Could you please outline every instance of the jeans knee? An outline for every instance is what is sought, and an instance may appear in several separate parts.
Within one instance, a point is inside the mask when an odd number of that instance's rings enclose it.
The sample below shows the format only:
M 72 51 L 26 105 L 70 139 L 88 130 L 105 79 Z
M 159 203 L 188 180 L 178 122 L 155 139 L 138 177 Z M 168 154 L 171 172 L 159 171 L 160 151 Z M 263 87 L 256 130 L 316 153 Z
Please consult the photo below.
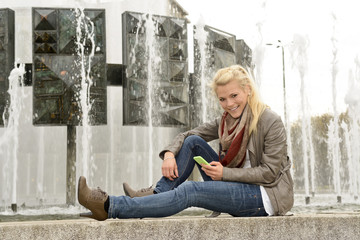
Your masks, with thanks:
M 199 143 L 201 141 L 205 141 L 202 138 L 196 135 L 191 135 L 189 136 L 185 139 L 184 144 L 190 145 L 188 144 L 193 145 Z
M 197 190 L 198 190 L 197 186 L 197 182 L 193 181 L 186 181 L 177 187 L 177 191 L 178 197 L 179 198 L 183 199 L 186 206 L 187 207 L 195 206 L 198 201 L 198 194 Z
M 189 191 L 190 193 L 194 187 L 194 182 L 192 181 L 187 181 L 183 182 L 181 185 L 180 184 L 177 188 L 178 191 L 186 195 L 188 195 Z

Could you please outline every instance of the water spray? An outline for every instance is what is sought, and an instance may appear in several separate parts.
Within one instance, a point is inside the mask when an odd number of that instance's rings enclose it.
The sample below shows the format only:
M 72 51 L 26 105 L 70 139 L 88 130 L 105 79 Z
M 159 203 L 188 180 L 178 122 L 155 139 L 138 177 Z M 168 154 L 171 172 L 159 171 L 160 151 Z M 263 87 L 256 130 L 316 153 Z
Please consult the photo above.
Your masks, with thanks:
M 310 204 L 310 188 L 309 177 L 311 180 L 311 184 L 312 194 L 314 197 L 315 191 L 315 157 L 312 140 L 311 119 L 307 111 L 308 107 L 306 96 L 305 76 L 307 72 L 307 50 L 309 45 L 309 41 L 306 36 L 298 35 L 294 35 L 293 43 L 290 48 L 291 52 L 293 67 L 297 69 L 299 73 L 301 81 L 301 86 L 300 88 L 301 96 L 302 128 L 302 146 L 304 169 L 305 200 L 306 204 Z M 309 176 L 309 162 L 310 164 L 310 169 L 311 171 Z
M 340 173 L 340 162 L 341 158 L 340 151 L 339 123 L 339 117 L 337 109 L 337 87 L 336 82 L 338 70 L 337 60 L 337 51 L 338 53 L 336 34 L 336 17 L 333 13 L 333 35 L 331 39 L 332 44 L 333 48 L 332 53 L 333 53 L 332 68 L 332 82 L 333 112 L 334 116 L 333 121 L 329 123 L 328 142 L 328 156 L 331 161 L 332 159 L 333 171 L 333 178 L 334 190 L 337 195 L 337 202 L 341 204 L 341 196 Z
M 17 212 L 17 180 L 18 160 L 19 138 L 19 127 L 22 109 L 23 109 L 25 95 L 24 88 L 24 84 L 25 64 L 20 64 L 18 67 L 16 62 L 14 69 L 10 72 L 9 81 L 9 87 L 8 91 L 9 97 L 9 101 L 4 111 L 3 116 L 5 129 L 5 133 L 2 139 L 7 141 L 7 160 L 5 160 L 4 173 L 7 172 L 6 176 L 4 180 L 5 188 L 5 196 L 9 196 L 9 186 L 11 186 L 11 209 L 15 212 Z M 12 169 L 11 182 L 10 184 L 10 175 L 9 174 Z M 0 146 L 3 145 L 3 141 L 0 141 Z
M 78 103 L 79 103 L 82 121 L 82 134 L 81 138 L 82 156 L 82 175 L 88 177 L 91 185 L 92 168 L 94 168 L 92 159 L 93 159 L 91 152 L 92 152 L 91 143 L 92 135 L 90 113 L 93 102 L 90 97 L 90 91 L 93 84 L 92 76 L 90 77 L 92 62 L 95 52 L 95 38 L 94 33 L 95 29 L 94 24 L 89 17 L 86 16 L 83 8 L 76 8 L 74 11 L 76 18 L 76 35 L 77 55 L 78 59 L 76 63 L 80 69 L 80 83 L 78 97 Z

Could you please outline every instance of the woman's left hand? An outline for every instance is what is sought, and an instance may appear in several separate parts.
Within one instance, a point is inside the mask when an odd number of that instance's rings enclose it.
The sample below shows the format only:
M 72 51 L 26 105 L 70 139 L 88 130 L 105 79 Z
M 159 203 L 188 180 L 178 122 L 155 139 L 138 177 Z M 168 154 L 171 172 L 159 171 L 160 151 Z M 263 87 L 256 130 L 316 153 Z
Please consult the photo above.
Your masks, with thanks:
M 222 179 L 223 173 L 223 167 L 221 163 L 216 161 L 214 161 L 209 164 L 211 165 L 206 165 L 202 164 L 202 169 L 205 173 L 207 175 L 212 179 L 218 181 Z

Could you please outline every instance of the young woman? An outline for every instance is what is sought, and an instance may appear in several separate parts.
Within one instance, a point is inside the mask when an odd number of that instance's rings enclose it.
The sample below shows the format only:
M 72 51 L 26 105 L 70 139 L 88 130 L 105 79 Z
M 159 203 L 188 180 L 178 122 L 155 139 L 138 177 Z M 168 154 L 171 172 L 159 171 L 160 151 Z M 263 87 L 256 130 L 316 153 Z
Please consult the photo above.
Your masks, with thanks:
M 162 172 L 163 176 L 154 189 L 150 188 L 146 190 L 134 191 L 128 185 L 124 184 L 125 193 L 130 196 L 109 196 L 100 189 L 91 189 L 87 186 L 85 177 L 80 177 L 78 185 L 78 195 L 79 203 L 93 212 L 85 216 L 100 220 L 104 220 L 108 218 L 129 218 L 162 217 L 173 215 L 189 207 L 199 207 L 214 211 L 227 213 L 233 216 L 256 216 L 283 215 L 293 207 L 293 182 L 289 171 L 291 164 L 287 157 L 287 150 L 285 129 L 280 117 L 269 109 L 260 99 L 258 92 L 253 81 L 245 69 L 238 65 L 220 69 L 216 74 L 212 83 L 212 87 L 224 112 L 219 118 L 189 131 L 179 134 L 170 145 L 165 148 L 159 155 L 163 159 Z M 199 166 L 203 178 L 204 182 L 186 181 L 195 165 Z M 208 161 L 211 165 L 198 165 L 193 159 L 194 156 L 201 156 Z M 219 153 L 215 152 L 207 142 L 219 138 Z

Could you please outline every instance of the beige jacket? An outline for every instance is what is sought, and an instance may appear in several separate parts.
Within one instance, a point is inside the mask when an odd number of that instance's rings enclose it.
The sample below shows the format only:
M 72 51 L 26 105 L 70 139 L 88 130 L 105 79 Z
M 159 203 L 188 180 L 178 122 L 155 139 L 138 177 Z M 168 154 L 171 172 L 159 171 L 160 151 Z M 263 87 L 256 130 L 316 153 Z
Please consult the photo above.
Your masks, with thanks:
M 292 208 L 294 200 L 293 187 L 293 182 L 290 173 L 291 164 L 287 157 L 287 153 L 286 134 L 285 129 L 280 117 L 270 109 L 266 109 L 261 116 L 257 125 L 257 132 L 251 134 L 247 148 L 249 152 L 250 158 L 251 168 L 230 168 L 224 167 L 223 172 L 223 181 L 235 181 L 260 185 L 264 187 L 267 192 L 276 215 L 284 215 Z M 220 121 L 220 117 L 211 123 L 207 123 L 189 131 L 180 134 L 176 136 L 173 142 L 169 145 L 159 154 L 162 159 L 165 152 L 169 151 L 173 152 L 176 156 L 180 149 L 185 138 L 191 135 L 197 135 L 201 137 L 207 142 L 218 138 L 218 128 Z

